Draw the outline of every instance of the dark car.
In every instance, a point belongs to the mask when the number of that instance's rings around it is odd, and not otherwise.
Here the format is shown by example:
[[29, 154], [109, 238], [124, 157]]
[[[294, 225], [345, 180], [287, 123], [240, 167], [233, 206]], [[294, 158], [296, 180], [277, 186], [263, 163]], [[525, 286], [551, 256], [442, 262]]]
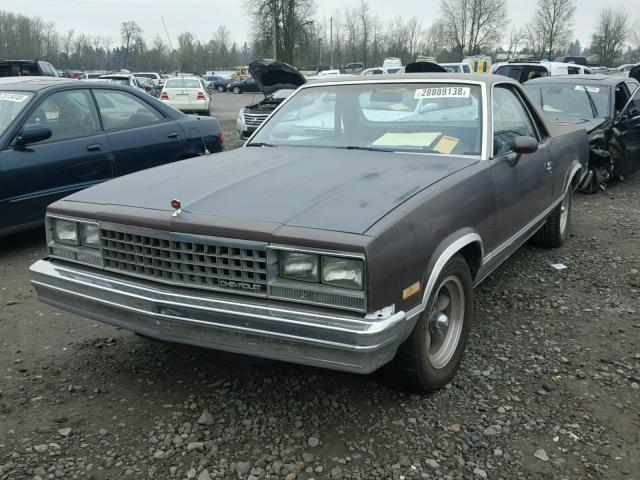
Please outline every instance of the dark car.
[[598, 75], [582, 75], [578, 76], [538, 78], [525, 83], [524, 87], [531, 98], [543, 111], [549, 117], [559, 124], [573, 124], [584, 127], [589, 133], [590, 148], [589, 173], [580, 189], [593, 194], [603, 187], [605, 183], [615, 178], [623, 178], [640, 167], [640, 85], [636, 79], [629, 77]]
[[57, 70], [48, 62], [40, 60], [0, 60], [0, 77], [31, 76], [38, 76], [59, 77]]
[[588, 62], [586, 58], [587, 57], [579, 56], [562, 56], [557, 58], [556, 57], [555, 62], [567, 63], [573, 63], [578, 65], [587, 66], [588, 66]]
[[304, 76], [295, 68], [285, 63], [274, 60], [256, 60], [249, 65], [249, 72], [261, 91], [266, 97], [261, 101], [247, 106], [240, 111], [237, 120], [237, 128], [241, 137], [249, 137], [274, 109], [292, 94], [298, 87], [306, 82]]
[[419, 73], [395, 75], [393, 83], [360, 77], [337, 81], [333, 78], [303, 85], [265, 121], [245, 147], [218, 155], [215, 162], [186, 161], [117, 179], [73, 195], [48, 207], [48, 258], [31, 265], [31, 279], [40, 299], [57, 307], [154, 338], [352, 372], [368, 373], [393, 360], [396, 371], [413, 387], [424, 390], [438, 389], [450, 381], [459, 365], [472, 322], [473, 289], [530, 237], [544, 247], [558, 247], [568, 238], [572, 194], [588, 156], [588, 141], [584, 129], [557, 128], [539, 114], [517, 82], [493, 75]]
[[42, 223], [47, 205], [71, 193], [111, 178], [174, 161], [201, 155], [204, 151], [217, 152], [222, 149], [222, 133], [217, 120], [186, 116], [152, 97], [129, 88], [104, 83], [82, 82], [58, 78], [24, 77], [0, 79], [0, 233], [7, 233]]
[[229, 82], [227, 86], [227, 91], [233, 92], [235, 94], [250, 92], [250, 93], [261, 92], [257, 84], [253, 78], [249, 77], [242, 80], [238, 80]]
[[225, 77], [212, 75], [206, 75], [201, 78], [207, 83], [207, 89], [211, 91], [215, 90], [219, 92], [225, 92], [229, 83], [229, 79]]

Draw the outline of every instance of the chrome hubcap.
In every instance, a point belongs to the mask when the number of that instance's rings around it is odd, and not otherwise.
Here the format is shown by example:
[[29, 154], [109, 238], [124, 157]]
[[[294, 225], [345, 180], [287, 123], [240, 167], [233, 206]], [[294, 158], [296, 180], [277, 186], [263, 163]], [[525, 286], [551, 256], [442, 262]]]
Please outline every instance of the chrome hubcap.
[[428, 357], [433, 368], [438, 369], [444, 368], [450, 361], [456, 351], [461, 335], [465, 312], [464, 288], [460, 280], [454, 276], [450, 276], [443, 281], [438, 288], [429, 320], [428, 337]]

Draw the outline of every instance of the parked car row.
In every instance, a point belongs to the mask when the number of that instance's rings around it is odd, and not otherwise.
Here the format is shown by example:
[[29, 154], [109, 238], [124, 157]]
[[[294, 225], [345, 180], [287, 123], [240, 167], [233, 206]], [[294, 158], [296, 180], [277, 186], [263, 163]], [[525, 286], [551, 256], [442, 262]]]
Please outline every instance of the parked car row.
[[573, 191], [598, 189], [607, 181], [640, 169], [640, 85], [635, 76], [555, 75], [520, 82], [522, 77], [445, 72], [447, 66], [423, 60], [403, 67], [410, 74], [385, 78], [327, 73], [309, 81], [294, 68], [276, 60], [258, 60], [249, 66], [252, 83], [266, 98], [243, 109], [238, 116], [239, 133], [250, 137], [243, 148], [206, 157], [201, 154], [221, 151], [224, 138], [216, 119], [185, 115], [177, 111], [211, 113], [213, 100], [207, 80], [193, 75], [167, 78], [159, 100], [127, 84], [52, 79], [44, 81], [26, 77], [0, 80], [0, 223], [5, 234], [41, 222], [45, 205], [48, 257], [31, 266], [31, 279], [40, 299], [61, 309], [162, 340], [365, 374], [389, 363], [414, 388], [425, 391], [441, 388], [454, 377], [472, 324], [473, 289], [528, 239], [543, 247], [560, 247], [569, 237]]

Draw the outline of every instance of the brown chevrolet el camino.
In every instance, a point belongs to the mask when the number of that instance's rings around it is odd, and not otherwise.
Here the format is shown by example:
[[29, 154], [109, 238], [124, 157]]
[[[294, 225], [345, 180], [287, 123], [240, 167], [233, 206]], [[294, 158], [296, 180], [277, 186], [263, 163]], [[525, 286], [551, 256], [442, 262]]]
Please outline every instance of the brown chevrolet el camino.
[[302, 86], [271, 115], [242, 148], [206, 158], [200, 157], [135, 173], [72, 195], [48, 207], [47, 226], [49, 256], [31, 266], [31, 280], [42, 300], [56, 307], [158, 339], [359, 373], [368, 373], [391, 361], [411, 385], [422, 390], [438, 389], [452, 378], [461, 358], [472, 321], [473, 289], [528, 238], [544, 247], [558, 247], [567, 239], [573, 190], [582, 176], [588, 155], [587, 132], [549, 125], [515, 81], [495, 75], [409, 74], [381, 80], [368, 77], [339, 77]]

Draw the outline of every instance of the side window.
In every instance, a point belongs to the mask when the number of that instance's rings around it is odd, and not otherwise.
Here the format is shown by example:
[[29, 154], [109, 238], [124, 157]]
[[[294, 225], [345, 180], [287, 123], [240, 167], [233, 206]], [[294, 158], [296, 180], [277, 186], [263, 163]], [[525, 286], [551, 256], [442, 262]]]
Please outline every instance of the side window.
[[569, 75], [575, 75], [580, 74], [580, 68], [578, 67], [574, 67], [570, 66], [569, 68], [568, 66], [568, 71]]
[[44, 99], [26, 121], [24, 125], [40, 125], [49, 127], [53, 135], [48, 139], [39, 143], [46, 143], [87, 136], [100, 132], [100, 128], [94, 103], [88, 90], [71, 90], [52, 94]]
[[156, 110], [145, 102], [139, 99], [135, 96], [126, 92], [114, 90], [94, 90], [95, 97], [99, 108], [103, 124], [105, 130], [113, 130], [137, 127], [148, 125], [162, 121], [164, 117]]
[[530, 117], [524, 106], [511, 87], [502, 86], [496, 86], [493, 91], [493, 130], [494, 156], [498, 156], [510, 151], [513, 138], [517, 136], [529, 136], [537, 138], [536, 132]]

